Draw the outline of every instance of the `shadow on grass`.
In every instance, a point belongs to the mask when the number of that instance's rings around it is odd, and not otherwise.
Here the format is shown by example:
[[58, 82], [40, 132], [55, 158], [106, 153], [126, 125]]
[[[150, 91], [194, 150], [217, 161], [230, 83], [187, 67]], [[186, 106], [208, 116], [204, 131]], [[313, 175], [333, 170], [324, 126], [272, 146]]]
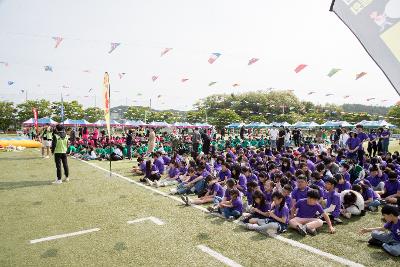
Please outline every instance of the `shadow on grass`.
[[121, 252], [127, 249], [126, 243], [124, 242], [117, 242], [114, 246], [114, 250], [119, 251], [117, 252]]
[[18, 182], [0, 182], [0, 191], [16, 189], [20, 188], [33, 187], [38, 186], [51, 185], [51, 181], [20, 181]]
[[42, 254], [41, 255], [42, 258], [45, 258], [56, 257], [58, 253], [58, 249], [49, 249]]

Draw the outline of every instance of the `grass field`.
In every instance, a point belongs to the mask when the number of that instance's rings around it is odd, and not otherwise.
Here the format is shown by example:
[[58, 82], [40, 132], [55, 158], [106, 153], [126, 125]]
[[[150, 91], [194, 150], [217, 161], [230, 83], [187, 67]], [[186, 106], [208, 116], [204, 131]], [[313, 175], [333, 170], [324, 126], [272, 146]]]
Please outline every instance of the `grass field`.
[[[55, 175], [53, 160], [40, 159], [38, 150], [32, 149], [21, 152], [0, 152], [0, 168], [2, 172], [0, 180], [0, 200], [2, 207], [0, 217], [1, 226], [0, 247], [0, 266], [123, 266], [127, 265], [166, 266], [220, 266], [220, 262], [197, 248], [198, 245], [204, 245], [244, 266], [264, 266], [268, 264], [292, 266], [337, 266], [341, 264], [311, 252], [290, 245], [286, 243], [257, 233], [244, 230], [240, 226], [191, 207], [184, 207], [181, 203], [115, 176], [109, 177], [108, 173], [78, 160], [69, 159], [72, 181], [59, 185], [52, 185]], [[379, 213], [369, 213], [364, 217], [352, 219], [337, 227], [337, 233], [333, 235], [328, 234], [325, 227], [317, 237], [300, 237], [297, 233], [290, 231], [281, 236], [367, 266], [400, 266], [399, 260], [376, 248], [368, 247], [366, 243], [368, 236], [360, 236], [357, 231], [362, 227], [381, 225]], [[96, 232], [34, 244], [30, 244], [29, 240], [67, 233], [75, 232], [93, 228], [101, 228]], [[132, 162], [113, 162], [113, 171], [135, 180], [140, 177], [132, 177], [129, 173]], [[150, 216], [161, 219], [166, 224], [157, 225], [149, 221], [127, 225], [127, 221]], [[108, 169], [108, 162], [97, 162], [90, 163]], [[167, 187], [159, 191], [168, 191]]]

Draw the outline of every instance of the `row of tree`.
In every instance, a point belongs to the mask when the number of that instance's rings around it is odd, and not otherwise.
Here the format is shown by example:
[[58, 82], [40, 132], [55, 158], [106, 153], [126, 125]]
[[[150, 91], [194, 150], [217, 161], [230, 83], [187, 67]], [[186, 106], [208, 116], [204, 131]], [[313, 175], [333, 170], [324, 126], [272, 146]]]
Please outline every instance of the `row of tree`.
[[[352, 123], [356, 123], [362, 120], [376, 120], [385, 119], [400, 127], [400, 105], [393, 106], [388, 111], [386, 116], [380, 114], [385, 108], [374, 109], [381, 111], [374, 114], [368, 106], [364, 106], [367, 111], [353, 112], [346, 112], [342, 106], [332, 104], [316, 105], [307, 101], [300, 101], [291, 91], [275, 91], [269, 92], [258, 91], [240, 94], [220, 94], [212, 95], [200, 100], [194, 105], [194, 109], [186, 112], [174, 110], [160, 111], [140, 106], [119, 106], [111, 109], [112, 114], [118, 119], [139, 120], [146, 121], [186, 122], [192, 123], [199, 122], [207, 122], [220, 128], [233, 122], [262, 122], [269, 123], [275, 121], [293, 123], [300, 121], [314, 121], [318, 123], [322, 123], [327, 120], [344, 120]], [[0, 102], [0, 128], [4, 130], [13, 126], [18, 128], [21, 123], [33, 117], [32, 108], [38, 108], [38, 117], [50, 117], [57, 121], [61, 121], [61, 103], [42, 100], [29, 100], [16, 106], [11, 102]], [[86, 119], [91, 123], [104, 118], [104, 113], [100, 108], [94, 107], [85, 108], [75, 100], [70, 102], [63, 102], [64, 118], [75, 119]], [[360, 105], [355, 107], [360, 110]], [[348, 110], [348, 104], [345, 109]]]

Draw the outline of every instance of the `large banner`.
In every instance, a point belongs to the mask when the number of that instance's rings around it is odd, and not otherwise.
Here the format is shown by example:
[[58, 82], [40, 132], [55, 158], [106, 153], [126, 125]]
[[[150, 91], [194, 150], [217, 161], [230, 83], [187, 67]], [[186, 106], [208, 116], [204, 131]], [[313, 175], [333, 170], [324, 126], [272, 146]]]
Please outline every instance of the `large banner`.
[[400, 0], [332, 0], [331, 10], [342, 20], [358, 39], [372, 58], [381, 69], [400, 96]]
[[37, 134], [38, 132], [38, 112], [37, 108], [32, 108], [32, 110], [34, 117], [34, 124], [36, 131]]
[[104, 75], [103, 85], [103, 89], [104, 105], [104, 114], [105, 120], [107, 127], [109, 137], [111, 135], [110, 122], [110, 90], [109, 75], [106, 71]]

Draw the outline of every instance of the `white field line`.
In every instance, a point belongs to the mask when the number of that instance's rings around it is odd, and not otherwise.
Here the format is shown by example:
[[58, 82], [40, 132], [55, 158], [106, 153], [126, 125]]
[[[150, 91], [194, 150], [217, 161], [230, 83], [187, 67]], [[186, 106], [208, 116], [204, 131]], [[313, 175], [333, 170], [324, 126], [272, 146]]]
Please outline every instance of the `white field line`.
[[204, 245], [198, 245], [197, 248], [208, 254], [219, 261], [227, 265], [227, 266], [236, 267], [241, 267], [243, 266], [239, 264], [232, 260], [217, 252]]
[[52, 236], [42, 238], [33, 240], [30, 240], [30, 244], [33, 244], [48, 241], [62, 238], [74, 236], [85, 234], [98, 231], [101, 229], [99, 228], [94, 228], [92, 229], [84, 230], [76, 232], [63, 234]]
[[149, 220], [155, 224], [158, 225], [164, 225], [165, 223], [161, 220], [159, 218], [153, 217], [147, 217], [145, 218], [141, 218], [130, 221], [127, 221], [128, 224], [131, 224], [141, 222], [148, 220]]
[[[363, 267], [364, 265], [357, 263], [335, 255], [328, 253], [294, 240], [290, 239], [278, 235], [271, 237], [276, 239], [289, 244], [293, 246], [310, 252], [320, 256], [325, 257], [333, 261], [343, 264], [347, 266], [356, 267]], [[112, 174], [125, 180], [140, 186], [146, 189], [172, 199], [181, 203], [185, 203], [179, 198], [160, 191], [154, 188], [147, 186], [142, 183], [133, 180], [129, 178], [114, 172], [111, 172]], [[106, 169], [93, 164], [86, 161], [80, 161], [104, 171], [108, 172], [110, 171]], [[204, 212], [209, 213], [209, 212], [206, 208], [196, 205], [191, 205], [191, 207], [198, 209]], [[234, 223], [240, 223], [237, 219]]]

